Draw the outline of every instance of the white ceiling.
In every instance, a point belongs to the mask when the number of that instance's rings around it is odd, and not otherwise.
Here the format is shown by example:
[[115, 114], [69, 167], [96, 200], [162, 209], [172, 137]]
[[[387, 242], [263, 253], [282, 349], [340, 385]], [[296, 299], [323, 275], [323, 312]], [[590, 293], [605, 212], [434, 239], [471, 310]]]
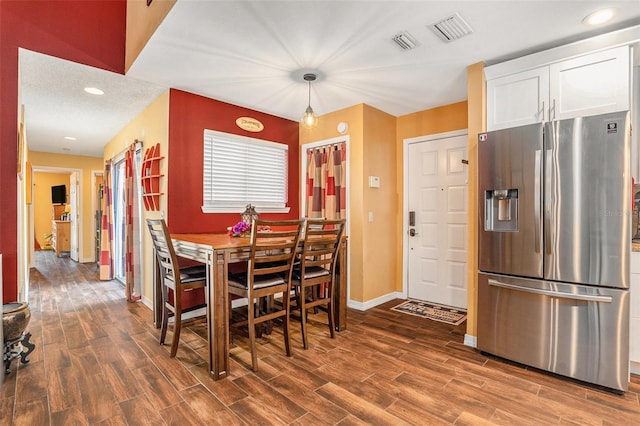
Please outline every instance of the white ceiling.
[[[311, 107], [320, 115], [357, 104], [364, 103], [398, 116], [466, 99], [466, 66], [481, 61], [493, 63], [640, 23], [640, 0], [610, 1], [603, 0], [421, 1], [329, 1], [325, 0], [277, 1], [216, 1], [178, 0], [130, 69], [126, 77], [24, 51], [20, 55], [21, 93], [28, 125], [28, 143], [32, 150], [73, 154], [102, 156], [102, 146], [164, 90], [171, 87], [298, 121], [307, 106], [308, 86], [301, 76], [306, 72], [316, 72], [320, 77], [311, 86]], [[448, 44], [437, 37], [428, 25], [459, 12], [475, 32]], [[598, 28], [588, 27], [581, 23], [584, 16], [604, 6], [617, 6], [618, 14], [610, 25]], [[400, 31], [407, 31], [418, 41], [418, 47], [407, 52], [401, 49], [390, 39]], [[88, 83], [106, 91], [103, 97], [92, 97], [81, 91]], [[62, 136], [76, 136], [78, 141], [65, 141]]]

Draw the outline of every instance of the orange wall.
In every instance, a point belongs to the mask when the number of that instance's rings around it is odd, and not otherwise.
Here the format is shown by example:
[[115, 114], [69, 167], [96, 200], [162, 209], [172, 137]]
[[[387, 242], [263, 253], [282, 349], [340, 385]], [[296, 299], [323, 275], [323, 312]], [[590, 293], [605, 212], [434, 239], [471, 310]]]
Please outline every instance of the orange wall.
[[[350, 299], [358, 308], [366, 308], [366, 303], [395, 291], [396, 285], [394, 278], [397, 273], [399, 260], [389, 254], [397, 243], [397, 236], [388, 229], [395, 229], [396, 211], [400, 207], [398, 203], [396, 179], [395, 143], [396, 121], [395, 117], [364, 104], [360, 104], [355, 106], [323, 115], [319, 118], [317, 126], [312, 129], [300, 128], [300, 143], [303, 144], [341, 137], [337, 130], [338, 123], [343, 122], [348, 123], [348, 129], [345, 135], [349, 137], [349, 184], [348, 188], [349, 210], [349, 275]], [[381, 177], [381, 187], [377, 189], [368, 188], [368, 179], [370, 175]], [[374, 214], [374, 222], [368, 222], [369, 212]]]
[[468, 157], [469, 161], [468, 176], [468, 240], [467, 265], [468, 269], [467, 286], [468, 295], [467, 310], [467, 336], [477, 336], [477, 294], [478, 224], [477, 184], [478, 178], [477, 149], [477, 134], [486, 131], [486, 83], [483, 63], [477, 63], [469, 66], [467, 71], [468, 93]]
[[[470, 336], [476, 336], [477, 318], [477, 211], [477, 164], [476, 160], [477, 134], [484, 130], [485, 116], [485, 101], [483, 64], [479, 63], [468, 67], [468, 90], [469, 100], [403, 116], [398, 118], [397, 159], [398, 192], [401, 198], [404, 193], [403, 178], [404, 139], [464, 129], [468, 129], [468, 156], [469, 160], [468, 177], [468, 225], [467, 260], [468, 275], [467, 280], [467, 307], [468, 313], [466, 334]], [[398, 235], [402, 235], [402, 210], [400, 207], [397, 228]], [[401, 260], [403, 255], [402, 240], [397, 247], [396, 256]], [[400, 267], [397, 282], [402, 283], [404, 271]]]
[[456, 103], [434, 108], [398, 117], [397, 134], [397, 138], [400, 142], [408, 138], [441, 133], [456, 130], [467, 129], [468, 121], [467, 101], [463, 101]]
[[[363, 140], [364, 134], [363, 125], [365, 104], [361, 104], [329, 113], [318, 117], [318, 124], [310, 129], [299, 125], [299, 139], [301, 145], [316, 142], [337, 138], [336, 140], [349, 138], [349, 150], [347, 158], [349, 165], [349, 184], [347, 189], [349, 226], [348, 232], [349, 274], [350, 300], [363, 301], [363, 284], [364, 280], [363, 257], [364, 250], [362, 232], [362, 213], [364, 209], [363, 184]], [[337, 130], [337, 125], [341, 122], [348, 123], [348, 129], [343, 136]], [[298, 164], [302, 161], [298, 157]], [[304, 205], [299, 209], [303, 211]]]
[[[168, 135], [169, 109], [169, 92], [167, 91], [151, 103], [146, 109], [119, 132], [104, 148], [104, 160], [110, 159], [122, 152], [137, 139], [143, 141], [143, 151], [156, 144], [160, 144], [160, 154], [166, 158], [160, 161], [160, 173], [164, 175], [160, 180], [160, 192], [167, 194], [167, 181], [169, 173], [168, 163], [169, 149]], [[152, 282], [154, 259], [151, 239], [144, 221], [148, 218], [157, 219], [165, 217], [167, 206], [167, 195], [162, 195], [160, 199], [160, 211], [147, 211], [143, 209], [142, 250], [141, 256], [142, 262], [142, 295], [145, 303], [152, 304], [153, 288]]]
[[[64, 184], [67, 189], [67, 198], [69, 189], [69, 173], [33, 172], [33, 198], [34, 220], [34, 236], [41, 247], [45, 248], [45, 234], [51, 234], [53, 214], [53, 206], [51, 200], [51, 186]], [[61, 219], [57, 217], [54, 219]]]
[[[404, 168], [403, 164], [404, 158], [404, 140], [415, 137], [435, 134], [464, 129], [468, 127], [467, 101], [451, 104], [398, 117], [397, 122], [396, 159], [396, 174], [398, 185], [398, 196], [401, 201], [404, 194]], [[397, 235], [403, 235], [402, 201], [399, 203], [396, 231]], [[403, 240], [399, 239], [395, 254], [398, 259], [403, 259]], [[402, 286], [404, 272], [400, 266], [395, 280]]]
[[[402, 264], [402, 258], [395, 257], [393, 248], [400, 243], [399, 234], [393, 231], [397, 226], [397, 212], [403, 208], [397, 192], [397, 169], [395, 136], [396, 130], [396, 117], [366, 105], [364, 109], [363, 168], [362, 175], [363, 209], [361, 218], [363, 242], [363, 282], [367, 284], [363, 286], [362, 301], [370, 301], [402, 289], [402, 283], [396, 279]], [[380, 178], [380, 188], [368, 188], [368, 176], [376, 176]], [[369, 213], [373, 213], [373, 221], [369, 221]]]

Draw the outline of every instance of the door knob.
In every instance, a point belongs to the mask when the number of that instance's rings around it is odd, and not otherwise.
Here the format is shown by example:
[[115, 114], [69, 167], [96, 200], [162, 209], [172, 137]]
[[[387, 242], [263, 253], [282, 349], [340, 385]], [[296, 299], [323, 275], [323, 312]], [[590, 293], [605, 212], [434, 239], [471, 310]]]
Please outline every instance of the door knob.
[[412, 236], [412, 237], [417, 235], [417, 234], [414, 228], [410, 228], [409, 231], [409, 235]]

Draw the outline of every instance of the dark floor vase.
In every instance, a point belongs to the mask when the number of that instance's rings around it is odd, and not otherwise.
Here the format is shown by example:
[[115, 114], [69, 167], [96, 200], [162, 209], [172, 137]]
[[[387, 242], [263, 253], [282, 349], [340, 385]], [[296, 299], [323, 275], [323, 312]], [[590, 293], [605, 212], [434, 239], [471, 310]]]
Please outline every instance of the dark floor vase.
[[4, 349], [3, 360], [5, 364], [5, 374], [10, 373], [10, 365], [13, 359], [20, 357], [23, 364], [30, 362], [27, 358], [30, 353], [34, 350], [35, 345], [30, 342], [31, 332], [24, 333], [30, 321], [31, 315], [28, 303], [24, 302], [14, 302], [3, 305], [3, 325]]

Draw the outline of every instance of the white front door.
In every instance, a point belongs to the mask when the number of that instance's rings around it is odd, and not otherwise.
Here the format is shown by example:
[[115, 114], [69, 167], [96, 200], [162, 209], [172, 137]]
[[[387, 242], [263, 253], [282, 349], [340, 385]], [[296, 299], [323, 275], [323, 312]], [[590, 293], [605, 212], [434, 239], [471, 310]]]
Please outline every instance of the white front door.
[[79, 216], [78, 201], [79, 189], [78, 191], [79, 180], [77, 171], [70, 174], [70, 195], [69, 199], [70, 211], [69, 215], [70, 217], [70, 229], [71, 233], [70, 238], [70, 256], [72, 260], [79, 261], [78, 236]]
[[408, 253], [408, 297], [466, 309], [467, 299], [467, 266], [466, 262], [467, 242], [467, 165], [462, 161], [467, 159], [467, 133], [461, 135], [418, 141], [408, 145], [408, 196], [409, 222]]

